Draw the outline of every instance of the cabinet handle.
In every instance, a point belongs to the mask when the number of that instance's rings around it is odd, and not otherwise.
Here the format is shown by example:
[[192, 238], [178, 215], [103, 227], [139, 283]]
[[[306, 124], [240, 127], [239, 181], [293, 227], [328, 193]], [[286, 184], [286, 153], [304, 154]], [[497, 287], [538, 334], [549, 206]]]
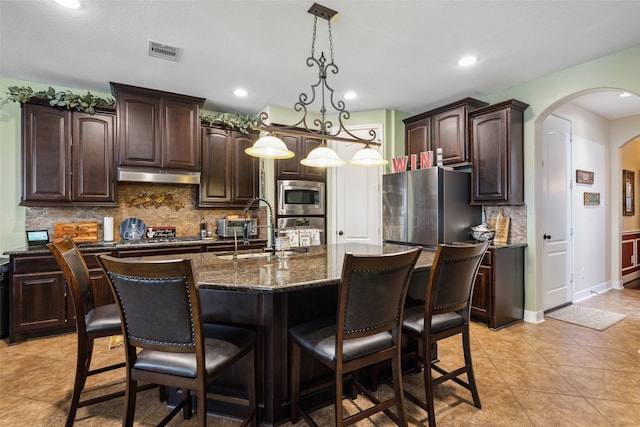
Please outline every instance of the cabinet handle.
[[341, 236], [344, 234], [343, 231], [339, 231], [338, 234]]
[[551, 235], [545, 234], [543, 235], [543, 239], [551, 239]]

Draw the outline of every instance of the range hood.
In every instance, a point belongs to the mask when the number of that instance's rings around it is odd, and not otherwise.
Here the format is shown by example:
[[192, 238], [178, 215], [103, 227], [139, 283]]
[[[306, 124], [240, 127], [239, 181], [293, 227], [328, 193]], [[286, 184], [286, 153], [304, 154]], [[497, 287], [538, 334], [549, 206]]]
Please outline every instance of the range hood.
[[127, 182], [167, 183], [168, 184], [199, 184], [201, 173], [199, 172], [178, 170], [174, 169], [121, 166], [117, 168], [117, 180]]

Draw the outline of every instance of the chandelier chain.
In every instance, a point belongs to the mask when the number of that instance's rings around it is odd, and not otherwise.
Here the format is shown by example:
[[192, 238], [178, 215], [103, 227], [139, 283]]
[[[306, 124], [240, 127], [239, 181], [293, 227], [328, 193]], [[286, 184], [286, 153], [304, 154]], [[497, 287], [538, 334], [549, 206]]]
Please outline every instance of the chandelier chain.
[[314, 21], [313, 30], [312, 41], [311, 52], [311, 56], [312, 58], [315, 57], [315, 46], [316, 36], [317, 20], [317, 16], [315, 16]]
[[[338, 74], [338, 67], [334, 61], [333, 41], [331, 19], [337, 12], [333, 11], [315, 3], [308, 12], [314, 15], [311, 49], [311, 55], [306, 61], [308, 67], [318, 66], [318, 81], [311, 85], [311, 95], [304, 92], [299, 94], [298, 100], [294, 105], [295, 112], [302, 112], [302, 116], [299, 121], [291, 125], [268, 125], [269, 115], [265, 112], [261, 112], [258, 117], [259, 126], [254, 129], [267, 132], [271, 135], [282, 135], [301, 136], [306, 138], [319, 140], [323, 146], [328, 141], [335, 141], [364, 144], [366, 148], [381, 145], [373, 128], [368, 131], [368, 138], [357, 136], [346, 128], [344, 121], [350, 119], [350, 114], [343, 101], [334, 99], [334, 90], [327, 82], [327, 74]], [[317, 26], [318, 16], [328, 21], [328, 37], [330, 52], [330, 62], [327, 63], [323, 51], [317, 59], [315, 53], [317, 34]], [[321, 102], [320, 117], [313, 119], [314, 129], [310, 128], [307, 122], [309, 112], [308, 107], [319, 99]], [[334, 109], [338, 125], [334, 127], [332, 121], [326, 119], [326, 104], [327, 100]]]
[[328, 29], [330, 48], [330, 55], [331, 63], [334, 63], [333, 40], [332, 42], [332, 30], [331, 23], [332, 22], [328, 21]]

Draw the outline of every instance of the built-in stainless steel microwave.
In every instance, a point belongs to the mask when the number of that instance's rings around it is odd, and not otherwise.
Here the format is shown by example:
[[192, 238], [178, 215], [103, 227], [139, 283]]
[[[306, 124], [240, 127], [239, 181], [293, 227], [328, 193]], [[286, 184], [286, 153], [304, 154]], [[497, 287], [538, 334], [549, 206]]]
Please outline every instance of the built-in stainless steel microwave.
[[277, 213], [281, 216], [297, 216], [320, 215], [325, 215], [325, 183], [321, 182], [297, 180], [279, 180], [277, 188], [278, 194], [278, 208]]

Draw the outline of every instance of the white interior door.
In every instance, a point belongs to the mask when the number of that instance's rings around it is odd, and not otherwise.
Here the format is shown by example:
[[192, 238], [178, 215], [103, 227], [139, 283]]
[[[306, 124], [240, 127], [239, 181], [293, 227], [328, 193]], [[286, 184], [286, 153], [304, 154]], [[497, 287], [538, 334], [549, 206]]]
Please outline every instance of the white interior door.
[[572, 289], [571, 270], [571, 165], [571, 122], [558, 116], [551, 115], [543, 122], [542, 171], [543, 186], [542, 203], [543, 220], [542, 224], [543, 236], [536, 236], [542, 243], [543, 258], [542, 263], [543, 309], [547, 310], [571, 302]]
[[[383, 167], [373, 167], [353, 166], [348, 164], [334, 169], [332, 190], [335, 196], [333, 202], [334, 221], [329, 221], [328, 232], [327, 241], [335, 243], [354, 243], [377, 244], [382, 243], [381, 228], [382, 217], [381, 184]], [[350, 160], [356, 152], [363, 148], [363, 144], [338, 142], [332, 145], [341, 159]], [[380, 137], [382, 133], [382, 125], [376, 125], [359, 126], [349, 127], [349, 131], [355, 135], [364, 138], [368, 138], [368, 131], [373, 128]]]

